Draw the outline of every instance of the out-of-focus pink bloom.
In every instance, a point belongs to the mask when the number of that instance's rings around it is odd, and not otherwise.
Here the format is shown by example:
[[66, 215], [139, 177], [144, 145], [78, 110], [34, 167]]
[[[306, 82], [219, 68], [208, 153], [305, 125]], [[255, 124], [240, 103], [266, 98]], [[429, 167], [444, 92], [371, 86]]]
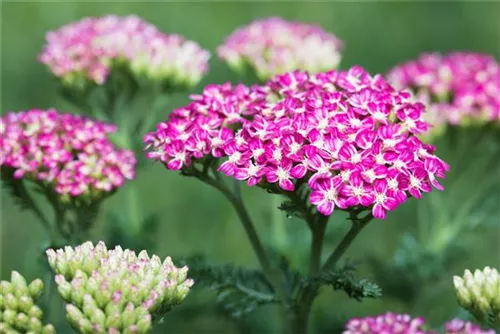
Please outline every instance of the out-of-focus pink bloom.
[[217, 48], [218, 55], [231, 67], [238, 71], [244, 70], [247, 66], [252, 68], [261, 80], [265, 80], [276, 74], [281, 74], [295, 70], [303, 70], [313, 73], [334, 69], [339, 65], [343, 43], [334, 35], [326, 32], [319, 26], [297, 22], [287, 21], [277, 17], [272, 17], [255, 21], [244, 27], [238, 29], [226, 38], [225, 42]]
[[460, 319], [453, 319], [445, 324], [445, 334], [495, 334], [495, 330], [482, 330], [480, 326]]
[[158, 124], [157, 131], [147, 134], [144, 138], [150, 159], [161, 160], [168, 169], [176, 170], [202, 159], [223, 159], [218, 170], [239, 180], [246, 180], [250, 186], [274, 184], [283, 191], [295, 191], [299, 179], [303, 186], [309, 187], [311, 203], [324, 215], [330, 215], [335, 208], [344, 209], [360, 206], [370, 209], [376, 218], [384, 219], [387, 211], [391, 211], [412, 196], [420, 198], [423, 192], [430, 192], [433, 187], [443, 189], [436, 179], [444, 177], [450, 166], [434, 155], [434, 148], [421, 142], [416, 136], [428, 127], [423, 118], [425, 108], [423, 104], [414, 102], [407, 93], [397, 91], [379, 75], [371, 76], [360, 67], [353, 67], [348, 72], [332, 71], [314, 75], [297, 71], [277, 76], [263, 85], [246, 86], [225, 84], [208, 86], [201, 95], [192, 96], [192, 102], [187, 106], [174, 110], [167, 121]]
[[15, 178], [27, 178], [52, 186], [56, 192], [76, 197], [81, 195], [94, 196], [117, 189], [123, 185], [126, 179], [134, 179], [136, 160], [132, 151], [117, 149], [108, 138], [109, 134], [117, 131], [115, 126], [77, 115], [66, 113], [59, 113], [52, 109], [46, 110], [33, 109], [28, 111], [10, 112], [0, 118], [0, 167], [13, 169]]
[[418, 59], [406, 62], [393, 68], [388, 75], [388, 79], [397, 89], [408, 89], [427, 106], [426, 120], [433, 126], [437, 127], [444, 124], [458, 125], [472, 121], [479, 122], [500, 122], [500, 65], [493, 57], [483, 54], [468, 52], [455, 52], [445, 55], [434, 53], [428, 53], [421, 55]]
[[99, 85], [105, 83], [109, 75], [115, 67], [126, 67], [136, 77], [145, 77], [150, 80], [166, 82], [173, 85], [179, 84], [191, 86], [199, 82], [208, 69], [209, 52], [203, 49], [196, 43], [185, 39], [179, 35], [161, 33], [155, 26], [144, 21], [136, 16], [119, 17], [112, 15], [101, 17], [88, 17], [76, 22], [68, 24], [55, 31], [48, 32], [46, 36], [47, 43], [39, 56], [39, 60], [48, 66], [51, 72], [65, 83], [71, 84], [79, 80], [89, 80]]
[[346, 324], [346, 329], [343, 334], [401, 334], [429, 334], [434, 333], [423, 330], [424, 320], [422, 317], [412, 318], [410, 315], [404, 314], [387, 313], [382, 315], [362, 318], [353, 318]]

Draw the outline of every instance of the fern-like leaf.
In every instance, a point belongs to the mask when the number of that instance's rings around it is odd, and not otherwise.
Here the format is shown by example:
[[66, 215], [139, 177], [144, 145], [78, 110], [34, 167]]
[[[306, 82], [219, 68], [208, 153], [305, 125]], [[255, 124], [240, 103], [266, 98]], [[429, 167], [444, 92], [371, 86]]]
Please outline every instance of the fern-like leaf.
[[198, 284], [209, 287], [217, 292], [217, 302], [235, 318], [240, 318], [252, 312], [258, 307], [265, 304], [276, 303], [278, 299], [271, 284], [268, 281], [262, 272], [255, 270], [251, 270], [227, 264], [225, 265], [208, 265], [203, 259], [199, 258], [184, 261], [190, 267], [189, 276], [195, 280]]

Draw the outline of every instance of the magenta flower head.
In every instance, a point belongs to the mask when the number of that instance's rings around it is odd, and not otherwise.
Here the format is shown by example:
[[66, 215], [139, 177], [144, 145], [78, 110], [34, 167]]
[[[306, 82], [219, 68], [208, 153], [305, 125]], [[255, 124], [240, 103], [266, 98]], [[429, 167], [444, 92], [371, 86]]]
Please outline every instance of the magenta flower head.
[[324, 215], [330, 215], [334, 209], [366, 208], [371, 210], [375, 218], [384, 219], [387, 211], [393, 210], [411, 196], [419, 198], [434, 187], [442, 189], [436, 178], [444, 177], [449, 166], [434, 155], [434, 147], [422, 143], [416, 135], [426, 131], [429, 126], [423, 120], [424, 104], [412, 102], [408, 93], [397, 91], [379, 75], [373, 77], [360, 67], [354, 67], [346, 72], [331, 71], [314, 75], [298, 71], [278, 76], [262, 86], [209, 85], [201, 95], [191, 96], [192, 102], [185, 107], [174, 110], [167, 121], [158, 124], [157, 131], [145, 135], [149, 158], [161, 161], [169, 170], [180, 170], [188, 174], [199, 166], [203, 170], [213, 167], [212, 160], [222, 160], [217, 169], [226, 175], [279, 193], [309, 192], [309, 201]]
[[498, 122], [500, 118], [500, 65], [494, 58], [488, 55], [466, 52], [457, 52], [444, 55], [436, 53], [424, 54], [417, 59], [398, 65], [389, 72], [388, 79], [398, 89], [409, 89], [423, 102], [428, 105], [427, 120], [434, 126], [438, 128], [446, 124], [457, 125], [473, 122]]
[[287, 21], [277, 17], [272, 17], [255, 21], [244, 27], [240, 28], [228, 37], [222, 45], [218, 47], [217, 54], [232, 68], [237, 71], [243, 71], [248, 67], [255, 71], [259, 80], [266, 80], [276, 74], [281, 74], [295, 70], [303, 70], [313, 73], [334, 69], [338, 66], [341, 58], [342, 42], [334, 35], [326, 32], [319, 26], [296, 22]]
[[445, 324], [445, 334], [493, 334], [497, 333], [493, 330], [482, 330], [480, 326], [477, 325], [470, 322], [464, 321], [460, 319], [453, 319]]
[[362, 318], [354, 318], [349, 321], [343, 334], [391, 334], [395, 333], [402, 334], [431, 334], [431, 332], [426, 331], [423, 329], [424, 319], [420, 317], [416, 318], [412, 318], [410, 315], [404, 314], [387, 313], [387, 314]]
[[7, 172], [16, 180], [23, 179], [31, 181], [46, 189], [53, 191], [64, 199], [75, 198], [90, 200], [98, 199], [122, 186], [126, 180], [134, 179], [136, 160], [132, 151], [117, 149], [108, 138], [109, 134], [116, 130], [115, 126], [97, 121], [77, 115], [66, 113], [59, 113], [53, 109], [45, 110], [33, 109], [28, 111], [10, 112], [0, 118], [0, 165], [3, 171]]
[[149, 256], [146, 251], [142, 251], [138, 254], [128, 249], [124, 250], [119, 246], [108, 251], [103, 241], [94, 246], [90, 241], [74, 248], [68, 247], [59, 250], [50, 249], [46, 252], [49, 264], [56, 275], [55, 280], [61, 297], [68, 303], [66, 306], [67, 316], [72, 325], [82, 333], [146, 333], [150, 332], [152, 321], [162, 316], [176, 305], [182, 302], [189, 292], [194, 282], [187, 277], [188, 267], [176, 268], [169, 256], [162, 261], [157, 255]]
[[46, 37], [47, 43], [39, 57], [40, 61], [45, 64], [56, 77], [60, 78], [65, 85], [74, 86], [84, 86], [87, 81], [100, 85], [106, 82], [108, 77], [115, 69], [124, 68], [137, 79], [144, 79], [156, 82], [161, 82], [169, 86], [192, 86], [198, 83], [208, 69], [209, 52], [203, 49], [195, 42], [186, 40], [182, 37], [174, 34], [168, 35], [161, 32], [153, 25], [146, 22], [136, 16], [119, 17], [112, 15], [101, 17], [89, 17], [64, 26], [57, 30], [49, 32]]

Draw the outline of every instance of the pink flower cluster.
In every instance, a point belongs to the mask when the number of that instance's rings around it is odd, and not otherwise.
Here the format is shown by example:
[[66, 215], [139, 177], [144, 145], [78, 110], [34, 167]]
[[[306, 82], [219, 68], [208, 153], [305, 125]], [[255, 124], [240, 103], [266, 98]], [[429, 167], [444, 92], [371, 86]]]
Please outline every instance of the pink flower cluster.
[[377, 316], [361, 318], [354, 318], [349, 321], [346, 326], [346, 330], [342, 334], [364, 334], [362, 333], [371, 334], [431, 334], [422, 328], [424, 324], [424, 319], [420, 317], [416, 318], [412, 318], [411, 316], [404, 314], [387, 313], [387, 314]]
[[273, 17], [252, 22], [247, 26], [238, 29], [226, 39], [223, 45], [219, 46], [217, 51], [220, 58], [227, 62], [229, 66], [237, 70], [243, 70], [247, 65], [255, 70], [259, 79], [264, 80], [274, 75], [296, 70], [303, 70], [313, 73], [334, 69], [338, 66], [341, 58], [342, 42], [332, 34], [326, 32], [319, 26], [296, 22], [289, 22], [277, 17]]
[[495, 334], [495, 330], [482, 330], [478, 325], [458, 319], [453, 319], [445, 324], [445, 334]]
[[73, 114], [59, 113], [54, 109], [44, 110], [34, 109], [15, 113], [11, 112], [0, 118], [0, 167], [13, 169], [15, 178], [28, 178], [44, 184], [51, 184], [58, 193], [73, 196], [87, 195], [96, 196], [104, 192], [108, 192], [123, 185], [125, 179], [134, 179], [136, 159], [131, 150], [117, 150], [107, 136], [116, 130], [115, 126], [96, 121]]
[[[343, 334], [430, 334], [437, 334], [436, 331], [422, 329], [425, 323], [424, 319], [420, 317], [414, 318], [405, 314], [395, 314], [390, 312], [382, 315], [360, 318], [354, 318], [349, 321]], [[478, 325], [458, 319], [454, 319], [444, 324], [444, 334], [495, 334], [495, 330], [482, 330]]]
[[103, 84], [115, 65], [124, 64], [138, 77], [144, 76], [150, 80], [166, 81], [174, 84], [195, 85], [208, 70], [209, 52], [203, 49], [195, 42], [186, 40], [181, 36], [173, 34], [168, 35], [158, 31], [156, 27], [135, 16], [119, 17], [110, 15], [99, 18], [91, 17], [85, 18], [80, 21], [66, 25], [59, 29], [48, 33], [46, 37], [47, 42], [42, 53], [39, 57], [40, 61], [48, 66], [53, 74], [68, 83], [81, 79], [89, 80], [98, 84]]
[[474, 53], [456, 52], [444, 56], [437, 53], [423, 54], [416, 60], [404, 63], [391, 70], [388, 75], [388, 79], [397, 89], [410, 88], [418, 98], [429, 106], [428, 120], [433, 126], [448, 123], [455, 125], [468, 120], [485, 121], [500, 121], [500, 65], [492, 56]]
[[298, 71], [278, 76], [265, 85], [249, 87], [241, 85], [233, 87], [229, 84], [207, 86], [201, 95], [191, 96], [192, 102], [187, 106], [174, 110], [166, 121], [159, 124], [156, 131], [145, 135], [149, 158], [162, 161], [170, 171], [186, 168], [194, 161], [205, 158], [228, 158], [219, 167], [220, 171], [239, 180], [246, 180], [251, 187], [262, 182], [275, 184], [284, 191], [294, 191], [298, 180], [304, 179], [311, 191], [310, 201], [323, 215], [330, 215], [335, 207], [342, 209], [358, 206], [371, 208], [375, 218], [384, 219], [387, 211], [393, 210], [410, 196], [420, 198], [423, 192], [430, 192], [433, 186], [442, 189], [436, 177], [444, 177], [449, 166], [434, 155], [434, 147], [422, 143], [415, 135], [427, 131], [427, 124], [422, 119], [425, 105], [410, 101], [408, 93], [395, 91], [379, 74], [373, 77], [360, 67], [354, 67], [346, 72], [333, 71], [312, 75]]

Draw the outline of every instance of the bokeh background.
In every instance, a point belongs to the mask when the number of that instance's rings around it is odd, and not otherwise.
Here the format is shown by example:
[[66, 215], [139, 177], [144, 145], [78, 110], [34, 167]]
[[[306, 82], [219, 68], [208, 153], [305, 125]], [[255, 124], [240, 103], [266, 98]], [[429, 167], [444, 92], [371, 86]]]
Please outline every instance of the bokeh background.
[[[1, 112], [53, 107], [62, 111], [71, 109], [57, 94], [55, 81], [48, 72], [36, 59], [44, 43], [45, 32], [86, 16], [135, 14], [156, 25], [164, 32], [176, 32], [196, 41], [213, 53], [218, 44], [237, 27], [258, 18], [274, 16], [318, 24], [344, 41], [345, 47], [341, 69], [358, 64], [375, 73], [384, 73], [399, 62], [414, 58], [421, 52], [466, 50], [491, 54], [498, 59], [500, 55], [500, 2], [440, 2], [436, 1], [408, 2], [181, 2], [83, 2], [2, 2], [1, 27]], [[243, 230], [232, 209], [222, 196], [197, 181], [166, 171], [161, 165], [153, 165], [138, 177], [137, 183], [144, 211], [158, 213], [161, 222], [153, 237], [152, 247], [161, 256], [171, 255], [175, 258], [198, 254], [218, 263], [229, 262], [249, 267], [257, 266]], [[410, 303], [390, 295], [360, 303], [348, 299], [342, 292], [334, 293], [326, 289], [314, 306], [312, 318], [314, 331], [318, 333], [336, 333], [348, 317], [393, 311], [425, 316], [432, 325], [461, 314], [455, 302], [451, 280], [451, 274], [461, 274], [465, 268], [481, 268], [486, 265], [499, 267], [500, 259], [499, 203], [497, 187], [491, 195], [496, 201], [497, 209], [492, 211], [486, 224], [468, 232], [466, 251], [435, 281], [420, 288], [416, 299]], [[277, 313], [273, 307], [266, 307], [243, 321], [230, 320], [215, 304], [213, 291], [195, 290], [183, 305], [171, 312], [156, 333], [270, 333], [276, 330]], [[5, 191], [1, 194], [1, 278], [7, 278], [12, 270], [19, 270], [29, 279], [39, 276], [44, 270], [39, 261], [40, 253], [47, 236], [32, 213], [18, 211]], [[366, 261], [367, 255], [375, 256], [380, 263], [391, 262], [402, 235], [417, 230], [416, 219], [418, 201], [413, 200], [389, 215], [387, 221], [375, 221], [368, 226], [346, 255], [361, 262], [359, 275], [374, 279], [373, 271]], [[244, 193], [262, 238], [269, 244], [274, 242], [267, 195], [259, 190], [245, 188]], [[303, 222], [288, 219], [285, 244], [282, 248], [299, 268], [304, 265], [309, 236]], [[209, 83], [236, 82], [240, 80], [213, 54], [208, 75], [194, 91]], [[326, 249], [331, 249], [350, 226], [343, 215], [335, 214], [330, 221]], [[94, 240], [107, 239], [105, 210], [124, 206], [120, 193], [108, 200], [93, 233]], [[159, 121], [166, 118], [170, 110], [187, 102], [187, 93], [180, 93], [171, 97], [168, 108], [157, 115]], [[479, 150], [473, 149], [467, 154], [470, 161], [485, 158]], [[445, 148], [438, 146], [438, 155], [446, 155], [453, 144], [452, 139]], [[64, 323], [57, 310], [49, 313], [53, 322]], [[397, 281], [398, 277], [386, 277], [378, 275], [376, 279]], [[453, 203], [453, 193], [447, 193], [449, 202]], [[474, 194], [473, 181], [467, 191]]]

